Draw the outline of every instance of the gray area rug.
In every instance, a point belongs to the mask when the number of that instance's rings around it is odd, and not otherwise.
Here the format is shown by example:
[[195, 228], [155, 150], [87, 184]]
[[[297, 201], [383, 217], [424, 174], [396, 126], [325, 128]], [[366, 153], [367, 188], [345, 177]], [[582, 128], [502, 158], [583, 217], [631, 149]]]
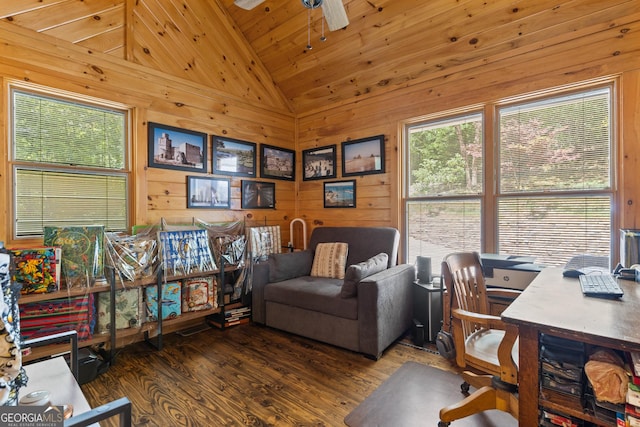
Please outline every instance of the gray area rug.
[[[460, 392], [461, 377], [455, 374], [415, 362], [406, 362], [369, 396], [349, 414], [344, 419], [345, 424], [351, 427], [410, 427], [437, 426], [439, 419], [439, 409], [464, 399], [464, 395]], [[508, 414], [497, 410], [492, 410], [484, 413], [474, 415], [451, 423], [451, 427], [514, 427], [518, 425], [517, 421]]]

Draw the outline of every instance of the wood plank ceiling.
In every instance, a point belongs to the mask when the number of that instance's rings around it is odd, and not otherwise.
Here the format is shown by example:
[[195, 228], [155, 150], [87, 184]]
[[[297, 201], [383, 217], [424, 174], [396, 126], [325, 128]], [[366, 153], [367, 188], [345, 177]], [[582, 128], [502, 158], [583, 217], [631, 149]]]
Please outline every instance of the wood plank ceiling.
[[114, 55], [207, 85], [212, 88], [276, 108], [283, 108], [303, 114], [429, 80], [462, 74], [471, 68], [484, 66], [502, 58], [526, 53], [544, 46], [562, 43], [589, 33], [603, 32], [612, 27], [640, 21], [640, 3], [636, 0], [499, 0], [490, 2], [479, 0], [343, 0], [351, 24], [344, 29], [327, 33], [327, 42], [321, 42], [322, 21], [320, 9], [311, 11], [311, 51], [307, 47], [309, 13], [298, 0], [267, 0], [249, 12], [236, 7], [231, 0], [22, 0], [0, 2], [0, 18], [26, 28], [98, 51]]

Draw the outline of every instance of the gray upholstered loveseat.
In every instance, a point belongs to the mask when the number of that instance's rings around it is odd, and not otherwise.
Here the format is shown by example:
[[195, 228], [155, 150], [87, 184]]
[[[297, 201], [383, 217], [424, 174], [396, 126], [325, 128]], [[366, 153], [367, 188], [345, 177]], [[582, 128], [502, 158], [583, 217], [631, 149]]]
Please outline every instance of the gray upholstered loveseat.
[[[348, 349], [378, 360], [384, 350], [410, 327], [412, 322], [412, 283], [415, 279], [414, 266], [408, 264], [396, 265], [399, 240], [399, 233], [396, 229], [387, 227], [320, 227], [313, 230], [307, 250], [270, 255], [269, 261], [254, 265], [252, 292], [252, 307], [253, 321], [258, 323]], [[345, 295], [344, 279], [310, 276], [315, 252], [318, 243], [343, 242], [348, 243], [348, 254], [346, 259], [347, 279], [351, 285], [350, 295]]]

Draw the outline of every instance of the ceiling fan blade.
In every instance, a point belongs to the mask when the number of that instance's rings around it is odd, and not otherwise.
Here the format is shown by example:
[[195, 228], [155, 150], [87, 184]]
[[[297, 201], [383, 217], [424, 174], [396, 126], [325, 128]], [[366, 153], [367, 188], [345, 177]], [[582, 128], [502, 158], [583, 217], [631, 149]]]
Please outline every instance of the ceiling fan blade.
[[239, 7], [246, 10], [250, 10], [254, 8], [260, 4], [264, 2], [264, 0], [234, 0], [234, 4]]
[[330, 31], [334, 31], [346, 27], [349, 23], [348, 19], [342, 0], [323, 0], [322, 7], [324, 16], [327, 23]]

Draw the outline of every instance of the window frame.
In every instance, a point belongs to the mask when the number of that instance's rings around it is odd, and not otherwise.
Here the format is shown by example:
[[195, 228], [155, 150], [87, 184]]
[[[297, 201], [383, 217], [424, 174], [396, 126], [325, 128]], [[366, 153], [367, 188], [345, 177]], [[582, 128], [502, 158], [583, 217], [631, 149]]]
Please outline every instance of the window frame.
[[[7, 178], [6, 195], [7, 230], [6, 239], [12, 242], [18, 242], [22, 245], [32, 242], [41, 242], [43, 235], [18, 235], [16, 224], [17, 223], [16, 182], [18, 170], [41, 171], [57, 173], [64, 172], [87, 175], [123, 177], [125, 181], [126, 213], [125, 212], [126, 229], [131, 228], [133, 207], [132, 181], [133, 177], [132, 154], [133, 145], [132, 128], [133, 107], [121, 103], [39, 85], [10, 80], [5, 83], [5, 104], [7, 108], [7, 115], [5, 113], [7, 142], [5, 146], [7, 151], [7, 160], [5, 174]], [[111, 110], [122, 114], [124, 123], [124, 150], [123, 167], [119, 169], [84, 166], [74, 166], [43, 162], [31, 162], [15, 159], [14, 130], [14, 96], [15, 92], [81, 105], [102, 110]]]
[[[488, 100], [483, 103], [427, 115], [402, 122], [403, 154], [401, 163], [402, 188], [401, 188], [405, 253], [408, 259], [412, 254], [409, 249], [409, 230], [408, 205], [416, 202], [445, 200], [445, 197], [409, 197], [410, 170], [409, 165], [410, 150], [409, 141], [409, 129], [432, 122], [446, 121], [459, 116], [481, 111], [483, 119], [483, 133], [484, 191], [479, 196], [481, 200], [481, 226], [480, 235], [481, 253], [499, 253], [499, 229], [498, 206], [499, 200], [514, 197], [536, 197], [540, 196], [567, 197], [578, 195], [600, 195], [605, 194], [611, 197], [612, 211], [610, 218], [611, 227], [610, 246], [611, 262], [614, 262], [619, 245], [617, 232], [619, 228], [620, 218], [616, 213], [619, 209], [621, 196], [618, 184], [620, 178], [619, 157], [620, 143], [619, 118], [619, 81], [615, 76], [600, 79], [562, 86], [495, 100]], [[562, 191], [501, 194], [499, 187], [500, 162], [499, 153], [499, 109], [516, 105], [529, 103], [595, 90], [609, 87], [610, 93], [611, 140], [610, 155], [610, 172], [611, 176], [609, 189], [583, 191]], [[476, 198], [472, 196], [452, 196], [453, 199]]]

